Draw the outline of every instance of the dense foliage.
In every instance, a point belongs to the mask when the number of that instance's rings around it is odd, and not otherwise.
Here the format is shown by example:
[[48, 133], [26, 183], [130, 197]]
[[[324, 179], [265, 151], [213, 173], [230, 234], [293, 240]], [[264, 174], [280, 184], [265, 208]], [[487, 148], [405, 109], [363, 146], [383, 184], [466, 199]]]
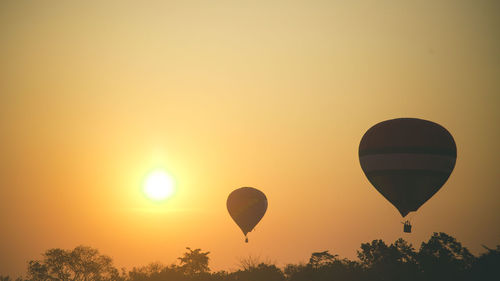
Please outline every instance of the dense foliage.
[[[72, 250], [50, 249], [44, 253], [41, 260], [29, 261], [26, 277], [15, 279], [19, 281], [171, 281], [318, 281], [334, 280], [345, 281], [368, 280], [372, 281], [413, 280], [500, 280], [500, 245], [493, 249], [485, 247], [486, 252], [477, 257], [473, 255], [453, 237], [443, 233], [434, 233], [427, 242], [423, 242], [417, 252], [406, 240], [400, 239], [389, 245], [381, 240], [374, 240], [369, 243], [363, 243], [358, 251], [358, 260], [340, 259], [338, 255], [326, 251], [312, 253], [308, 264], [290, 264], [282, 268], [268, 262], [259, 262], [254, 259], [242, 261], [241, 269], [233, 272], [218, 271], [213, 273], [209, 267], [209, 252], [204, 252], [200, 249], [188, 249], [179, 259], [179, 263], [166, 266], [156, 263], [120, 272], [113, 266], [111, 258], [100, 254], [96, 249], [80, 246]], [[0, 276], [0, 281], [14, 281], [8, 277]]]

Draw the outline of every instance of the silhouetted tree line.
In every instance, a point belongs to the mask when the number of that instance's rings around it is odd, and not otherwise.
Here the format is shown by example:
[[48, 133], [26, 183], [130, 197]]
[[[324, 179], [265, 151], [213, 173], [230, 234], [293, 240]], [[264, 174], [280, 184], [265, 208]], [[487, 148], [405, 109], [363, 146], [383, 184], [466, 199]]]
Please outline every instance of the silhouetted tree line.
[[[500, 245], [493, 249], [485, 247], [486, 251], [477, 257], [473, 255], [453, 237], [443, 233], [434, 233], [427, 242], [423, 242], [417, 252], [408, 242], [401, 238], [389, 245], [381, 240], [374, 240], [369, 243], [363, 243], [357, 252], [358, 260], [341, 259], [338, 255], [332, 254], [327, 251], [312, 253], [307, 264], [290, 264], [280, 268], [269, 262], [262, 262], [252, 259], [242, 261], [240, 269], [232, 272], [220, 271], [212, 272], [209, 267], [209, 252], [204, 252], [200, 249], [186, 248], [187, 252], [178, 258], [179, 263], [166, 266], [158, 263], [154, 263], [141, 267], [134, 267], [131, 271], [119, 270], [114, 266], [110, 257], [100, 254], [96, 249], [80, 246], [72, 250], [52, 249], [45, 252], [42, 259], [28, 262], [26, 277], [14, 279], [18, 281], [194, 281], [324, 281], [329, 280], [350, 281], [367, 280], [371, 281], [408, 280], [412, 281], [423, 280], [500, 280]], [[0, 276], [0, 281], [15, 281], [8, 277]]]

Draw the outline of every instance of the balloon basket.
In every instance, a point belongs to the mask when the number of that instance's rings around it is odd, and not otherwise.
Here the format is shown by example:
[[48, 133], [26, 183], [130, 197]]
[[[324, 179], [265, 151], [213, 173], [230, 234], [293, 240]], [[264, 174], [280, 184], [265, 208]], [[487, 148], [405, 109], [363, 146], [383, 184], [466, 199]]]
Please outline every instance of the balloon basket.
[[404, 232], [407, 233], [411, 233], [412, 227], [412, 225], [408, 223], [405, 223], [403, 229]]

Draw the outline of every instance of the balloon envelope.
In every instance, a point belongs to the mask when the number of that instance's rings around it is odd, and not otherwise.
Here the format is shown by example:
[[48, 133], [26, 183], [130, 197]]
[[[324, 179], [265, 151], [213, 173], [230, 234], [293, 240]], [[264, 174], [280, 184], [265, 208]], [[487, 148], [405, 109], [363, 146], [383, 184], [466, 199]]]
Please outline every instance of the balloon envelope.
[[404, 218], [410, 211], [416, 211], [442, 187], [449, 177], [455, 165], [457, 153], [456, 144], [451, 134], [443, 127], [433, 122], [414, 118], [399, 118], [378, 123], [369, 129], [362, 138], [359, 147], [359, 158], [362, 169], [373, 186], [391, 203], [395, 206]]
[[264, 215], [267, 209], [268, 203], [265, 194], [257, 189], [250, 187], [242, 187], [231, 192], [227, 200], [227, 208], [230, 215], [245, 235], [249, 232], [251, 232]]

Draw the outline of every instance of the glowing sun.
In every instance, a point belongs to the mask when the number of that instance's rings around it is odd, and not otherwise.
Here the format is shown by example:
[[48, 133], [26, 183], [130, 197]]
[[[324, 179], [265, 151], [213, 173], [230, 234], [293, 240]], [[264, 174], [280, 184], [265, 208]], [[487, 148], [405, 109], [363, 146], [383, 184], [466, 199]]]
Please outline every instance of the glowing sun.
[[172, 177], [164, 171], [160, 170], [156, 170], [149, 174], [146, 179], [144, 185], [143, 190], [146, 196], [151, 199], [157, 201], [161, 201], [166, 199], [170, 197], [174, 194], [175, 189], [174, 188], [174, 181]]

